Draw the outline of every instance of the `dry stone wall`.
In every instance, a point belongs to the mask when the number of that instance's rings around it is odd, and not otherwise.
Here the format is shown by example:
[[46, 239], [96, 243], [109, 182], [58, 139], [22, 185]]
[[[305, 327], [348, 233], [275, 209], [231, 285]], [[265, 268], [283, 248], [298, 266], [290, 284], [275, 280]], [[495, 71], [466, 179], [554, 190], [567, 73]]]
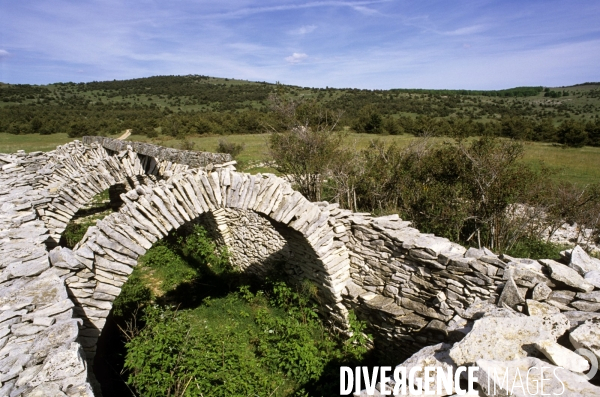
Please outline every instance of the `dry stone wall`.
[[38, 187], [49, 177], [42, 170], [49, 160], [48, 154], [38, 152], [27, 154], [20, 152], [10, 155], [0, 154], [0, 253], [0, 396], [36, 395], [69, 396], [93, 396], [88, 379], [87, 364], [80, 345], [77, 341], [81, 320], [74, 317], [74, 305], [65, 288], [64, 278], [68, 270], [50, 266], [45, 243], [49, 237], [49, 231], [36, 212], [35, 207], [51, 202], [51, 193]]
[[[343, 325], [346, 312], [341, 302], [341, 293], [348, 276], [338, 269], [349, 271], [348, 255], [331, 249], [334, 245], [332, 228], [328, 223], [329, 214], [291, 189], [287, 182], [272, 175], [264, 176], [253, 176], [237, 173], [229, 167], [222, 167], [215, 171], [194, 170], [179, 173], [173, 177], [155, 182], [149, 178], [121, 197], [125, 203], [119, 212], [107, 216], [94, 227], [90, 227], [80, 243], [72, 250], [58, 247], [50, 252], [50, 260], [54, 266], [68, 268], [74, 273], [65, 281], [77, 305], [76, 312], [83, 321], [80, 340], [89, 358], [94, 357], [97, 338], [103, 328], [115, 298], [119, 295], [122, 286], [137, 263], [137, 258], [145, 253], [157, 240], [166, 236], [169, 232], [197, 219], [207, 212], [212, 212], [217, 225], [223, 222], [224, 207], [241, 211], [251, 211], [283, 224], [297, 233], [296, 239], [303, 241], [305, 250], [312, 251], [312, 257], [299, 253], [293, 265], [298, 268], [301, 276], [314, 282], [320, 289], [322, 301], [328, 305], [330, 318]], [[227, 242], [227, 230], [218, 227]], [[262, 251], [258, 250], [256, 255], [262, 255]]]
[[[154, 147], [96, 138], [85, 138], [83, 143], [75, 141], [50, 152], [0, 154], [0, 302], [0, 395], [93, 395], [89, 365], [113, 302], [136, 265], [138, 257], [171, 231], [200, 220], [211, 226], [221, 242], [229, 247], [235, 266], [260, 274], [277, 265], [298, 280], [309, 279], [318, 287], [325, 315], [340, 328], [344, 328], [350, 308], [367, 321], [378, 348], [403, 356], [428, 354], [427, 346], [464, 340], [480, 318], [558, 315], [573, 344], [593, 348], [600, 343], [600, 262], [578, 248], [564, 252], [561, 262], [546, 260], [535, 261], [496, 255], [487, 249], [467, 249], [444, 238], [419, 232], [397, 216], [373, 217], [368, 214], [353, 213], [326, 202], [312, 203], [291, 188], [289, 182], [270, 174], [249, 175], [235, 171], [234, 162], [220, 155], [192, 155]], [[54, 246], [69, 221], [96, 194], [114, 185], [124, 185], [121, 209], [91, 227], [74, 250]], [[555, 352], [555, 346], [541, 339], [538, 351]], [[493, 355], [482, 359], [499, 359]]]
[[95, 143], [113, 152], [122, 152], [130, 149], [139, 155], [147, 156], [155, 159], [159, 161], [166, 161], [175, 164], [184, 164], [193, 168], [210, 166], [212, 164], [223, 164], [232, 161], [231, 155], [226, 153], [221, 153], [201, 152], [173, 149], [142, 142], [137, 142], [123, 141], [105, 137], [91, 136], [83, 137], [83, 143], [87, 145], [91, 145]]

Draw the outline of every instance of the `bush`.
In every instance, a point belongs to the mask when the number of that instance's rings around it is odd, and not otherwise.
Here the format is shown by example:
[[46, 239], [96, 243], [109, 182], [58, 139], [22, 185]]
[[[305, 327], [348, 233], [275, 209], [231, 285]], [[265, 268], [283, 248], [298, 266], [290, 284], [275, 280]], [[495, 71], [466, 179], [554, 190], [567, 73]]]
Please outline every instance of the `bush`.
[[136, 310], [139, 308], [145, 307], [151, 301], [152, 297], [151, 291], [144, 283], [143, 279], [141, 278], [139, 268], [136, 267], [129, 277], [127, 281], [123, 286], [121, 292], [114, 302], [112, 312], [115, 316], [123, 318], [129, 318], [134, 315]]
[[353, 127], [356, 132], [363, 133], [367, 133], [378, 134], [384, 132], [384, 121], [382, 116], [374, 105], [369, 104], [360, 109], [358, 113], [357, 118], [354, 122]]
[[219, 140], [218, 147], [217, 145], [216, 152], [221, 153], [226, 153], [230, 154], [233, 158], [235, 158], [245, 149], [245, 145], [243, 144], [238, 144], [231, 142], [230, 142], [223, 140]]
[[364, 172], [355, 176], [356, 191], [359, 207], [380, 212], [400, 212], [402, 216], [414, 222], [419, 229], [458, 241], [468, 241], [477, 235], [482, 245], [501, 250], [506, 248], [527, 231], [512, 227], [507, 211], [510, 205], [516, 203], [529, 203], [535, 200], [536, 188], [545, 184], [549, 173], [544, 169], [538, 173], [519, 162], [524, 149], [520, 143], [483, 137], [469, 142], [460, 140], [439, 145], [429, 144], [427, 140], [420, 141], [405, 149], [401, 149], [394, 145], [386, 147], [382, 142], [375, 141], [362, 154], [365, 161]]
[[587, 143], [588, 135], [584, 125], [578, 122], [567, 120], [562, 123], [558, 129], [558, 134], [559, 142], [565, 146], [574, 147], [583, 147]]
[[66, 228], [61, 237], [61, 245], [71, 249], [82, 239], [86, 232], [89, 226], [93, 226], [97, 223], [93, 220], [88, 220], [78, 223], [73, 221], [69, 222]]
[[166, 243], [160, 242], [149, 249], [139, 260], [141, 265], [154, 269], [156, 275], [161, 281], [161, 288], [163, 292], [167, 292], [173, 289], [179, 285], [190, 281], [196, 276], [196, 272], [178, 252], [170, 247]]
[[[149, 396], [182, 395], [193, 396], [267, 395], [280, 396], [303, 395], [333, 395], [336, 391], [340, 365], [358, 364], [366, 351], [363, 334], [356, 331], [350, 343], [329, 333], [319, 319], [307, 293], [310, 289], [294, 289], [281, 282], [268, 283], [267, 289], [252, 293], [247, 286], [222, 298], [208, 299], [198, 309], [177, 311], [157, 306], [148, 307], [144, 316], [145, 328], [127, 344], [126, 368], [131, 371], [129, 381], [140, 395]], [[353, 330], [363, 330], [365, 324], [353, 320]]]
[[560, 252], [568, 247], [534, 238], [523, 238], [517, 242], [506, 252], [508, 255], [520, 258], [543, 259], [560, 259]]

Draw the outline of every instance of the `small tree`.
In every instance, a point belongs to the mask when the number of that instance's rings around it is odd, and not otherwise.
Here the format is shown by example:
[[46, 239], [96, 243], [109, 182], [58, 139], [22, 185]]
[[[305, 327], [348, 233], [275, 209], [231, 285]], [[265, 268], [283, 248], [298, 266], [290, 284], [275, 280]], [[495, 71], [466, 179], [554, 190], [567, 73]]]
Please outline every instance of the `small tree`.
[[583, 147], [587, 142], [588, 136], [584, 125], [578, 122], [571, 120], [565, 120], [560, 126], [558, 130], [558, 135], [560, 143], [566, 146], [573, 147]]
[[384, 122], [383, 118], [379, 112], [374, 105], [368, 104], [361, 108], [358, 113], [357, 118], [354, 123], [354, 128], [356, 132], [363, 133], [367, 133], [378, 134], [384, 131]]
[[308, 199], [314, 201], [321, 200], [322, 187], [324, 178], [339, 153], [341, 144], [344, 134], [336, 129], [342, 113], [326, 109], [316, 102], [296, 101], [278, 94], [270, 97], [273, 110], [277, 116], [276, 124], [269, 126], [272, 132], [268, 142], [268, 147], [271, 158], [275, 161], [275, 168], [282, 173], [289, 175], [291, 180], [298, 186], [298, 190]]
[[245, 149], [245, 145], [243, 144], [237, 144], [233, 142], [229, 142], [225, 140], [221, 139], [218, 144], [216, 151], [219, 153], [226, 153], [230, 154], [233, 158], [235, 158]]

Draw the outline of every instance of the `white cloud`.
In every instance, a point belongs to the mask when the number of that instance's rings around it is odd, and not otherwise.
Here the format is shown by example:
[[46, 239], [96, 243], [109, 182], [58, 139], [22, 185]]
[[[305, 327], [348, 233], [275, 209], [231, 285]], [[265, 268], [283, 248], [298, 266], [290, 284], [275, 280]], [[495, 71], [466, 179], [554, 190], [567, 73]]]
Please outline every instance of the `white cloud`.
[[305, 35], [310, 33], [314, 31], [317, 27], [316, 25], [306, 25], [297, 29], [291, 30], [289, 33], [293, 35]]
[[349, 7], [364, 14], [371, 15], [377, 13], [377, 11], [365, 6], [368, 5], [383, 3], [390, 1], [388, 0], [376, 0], [354, 1], [328, 1], [318, 0], [320, 1], [315, 1], [298, 4], [287, 4], [272, 6], [253, 7], [239, 8], [234, 10], [221, 13], [211, 14], [206, 14], [205, 17], [210, 18], [215, 18], [222, 17], [226, 18], [233, 17], [241, 17], [254, 14], [293, 10], [329, 7]]
[[445, 35], [452, 36], [459, 36], [472, 34], [482, 32], [485, 28], [485, 26], [481, 25], [472, 25], [474, 26], [470, 26], [457, 29], [452, 31], [442, 33]]
[[0, 60], [5, 59], [3, 58], [8, 58], [10, 54], [8, 51], [1, 49], [0, 50]]
[[372, 15], [380, 13], [377, 10], [363, 6], [352, 6], [353, 9], [365, 15]]
[[308, 55], [304, 53], [293, 53], [292, 55], [285, 58], [286, 61], [293, 64], [298, 63], [304, 60], [308, 57]]

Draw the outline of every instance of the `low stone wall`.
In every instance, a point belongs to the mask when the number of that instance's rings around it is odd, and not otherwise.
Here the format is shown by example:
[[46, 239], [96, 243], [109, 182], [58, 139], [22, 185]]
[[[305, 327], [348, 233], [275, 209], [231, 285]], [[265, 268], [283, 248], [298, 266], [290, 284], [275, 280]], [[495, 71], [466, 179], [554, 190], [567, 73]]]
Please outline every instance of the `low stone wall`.
[[86, 136], [82, 138], [84, 144], [89, 145], [96, 142], [105, 148], [115, 152], [120, 152], [128, 150], [128, 146], [137, 154], [154, 158], [161, 161], [170, 161], [170, 162], [189, 166], [193, 168], [204, 167], [210, 164], [221, 164], [229, 162], [233, 160], [230, 154], [224, 153], [201, 152], [173, 149], [147, 143], [139, 142], [123, 141], [106, 137], [94, 136]]
[[38, 152], [27, 154], [21, 152], [14, 155], [0, 155], [0, 253], [0, 345], [0, 396], [36, 395], [43, 396], [93, 396], [92, 390], [88, 380], [88, 365], [80, 345], [77, 341], [81, 320], [74, 317], [74, 304], [68, 296], [64, 281], [67, 270], [50, 266], [45, 243], [49, 237], [48, 230], [36, 214], [35, 206], [51, 201], [47, 190], [35, 188], [48, 176], [39, 172], [49, 160], [48, 154]]

